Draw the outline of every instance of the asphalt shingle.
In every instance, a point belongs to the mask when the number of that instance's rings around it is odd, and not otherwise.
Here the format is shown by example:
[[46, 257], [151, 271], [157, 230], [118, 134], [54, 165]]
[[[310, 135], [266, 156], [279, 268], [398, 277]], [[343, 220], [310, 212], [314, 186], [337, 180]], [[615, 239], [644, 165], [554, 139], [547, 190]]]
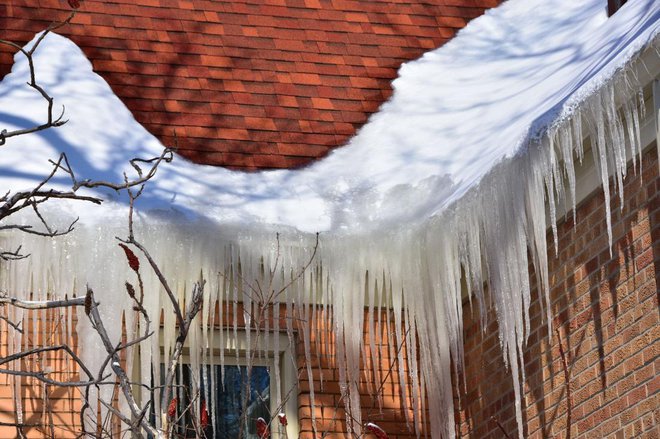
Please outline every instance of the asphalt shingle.
[[[244, 169], [297, 167], [323, 156], [332, 149], [345, 143], [391, 93], [390, 83], [402, 63], [444, 43], [472, 18], [497, 5], [498, 0], [441, 0], [378, 2], [363, 0], [213, 0], [85, 0], [71, 25], [60, 31], [81, 47], [94, 66], [133, 113], [136, 119], [166, 144], [173, 145], [173, 133], [176, 129], [179, 153], [193, 161]], [[29, 0], [9, 0], [9, 5], [0, 6], [1, 37], [23, 45], [55, 18], [65, 18], [67, 2], [63, 0], [40, 0], [37, 6]], [[0, 75], [4, 76], [11, 68], [13, 54], [8, 47], [0, 47]]]

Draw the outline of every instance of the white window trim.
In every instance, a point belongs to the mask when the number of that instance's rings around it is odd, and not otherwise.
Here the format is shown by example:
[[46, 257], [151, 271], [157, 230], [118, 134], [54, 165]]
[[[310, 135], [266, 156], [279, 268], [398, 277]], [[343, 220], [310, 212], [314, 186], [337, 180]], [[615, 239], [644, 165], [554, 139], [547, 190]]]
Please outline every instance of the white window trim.
[[[660, 130], [659, 132], [660, 120], [659, 108], [660, 102], [660, 82], [657, 78], [649, 81], [645, 87], [645, 109], [646, 117], [640, 123], [640, 134], [641, 146], [643, 153], [647, 152], [655, 140], [657, 144], [659, 158], [660, 156]], [[585, 147], [583, 162], [575, 164], [576, 182], [576, 207], [595, 192], [600, 189], [602, 183], [598, 173], [590, 147]], [[557, 211], [556, 216], [558, 221], [564, 218], [570, 211], [570, 206], [562, 204], [556, 204]], [[650, 66], [646, 62], [648, 57], [644, 57], [641, 61], [643, 65], [657, 69], [658, 65]], [[632, 158], [628, 158], [627, 166], [632, 162]], [[569, 184], [565, 180], [564, 185]], [[653, 89], [649, 90], [649, 85]], [[656, 60], [656, 64], [660, 61]]]
[[[291, 389], [289, 398], [283, 408], [287, 418], [287, 437], [296, 438], [299, 432], [298, 411], [297, 370], [295, 352], [295, 346], [291, 346], [290, 341], [286, 333], [281, 332], [276, 334], [279, 338], [279, 350], [275, 353], [273, 340], [271, 339], [267, 358], [260, 357], [259, 353], [265, 348], [265, 341], [262, 337], [256, 347], [257, 353], [253, 361], [253, 366], [267, 366], [274, 374], [275, 361], [279, 361], [280, 379], [280, 394], [283, 400]], [[224, 365], [246, 365], [245, 355], [248, 350], [247, 336], [244, 329], [238, 328], [237, 338], [233, 336], [233, 329], [225, 330], [229, 337], [225, 336], [224, 351]], [[280, 438], [277, 415], [274, 411], [277, 403], [275, 396], [277, 392], [275, 379], [270, 379], [271, 411], [274, 417], [271, 423], [271, 438], [276, 439]], [[212, 359], [218, 362], [212, 361], [208, 364], [220, 365], [220, 347], [214, 349]], [[214, 341], [218, 340], [219, 330], [215, 330]], [[273, 337], [272, 331], [269, 337]]]
[[[295, 346], [292, 346], [286, 332], [278, 332], [279, 346], [278, 352], [274, 351], [273, 335], [272, 331], [268, 357], [264, 358], [257, 353], [253, 361], [253, 366], [266, 366], [274, 373], [275, 360], [279, 361], [280, 377], [280, 394], [283, 400], [290, 391], [290, 396], [283, 408], [286, 415], [288, 424], [286, 429], [288, 438], [297, 438], [300, 429], [298, 419], [298, 385]], [[247, 338], [245, 329], [238, 328], [237, 337], [234, 337], [233, 329], [225, 329], [224, 346], [213, 346], [208, 365], [220, 365], [220, 350], [224, 350], [224, 366], [246, 365], [245, 355], [248, 350]], [[276, 408], [276, 380], [270, 379], [271, 411], [274, 417], [270, 425], [271, 439], [280, 439], [285, 436], [279, 434], [277, 414], [273, 412]], [[140, 381], [140, 374], [139, 361], [134, 361], [133, 375], [136, 382]], [[180, 364], [190, 364], [190, 358], [186, 347], [180, 359]], [[216, 344], [220, 339], [220, 329], [215, 329], [211, 340]], [[266, 343], [262, 337], [256, 347], [259, 351], [263, 351]], [[162, 350], [164, 345], [163, 340], [163, 333], [162, 328], [159, 332], [159, 344]]]

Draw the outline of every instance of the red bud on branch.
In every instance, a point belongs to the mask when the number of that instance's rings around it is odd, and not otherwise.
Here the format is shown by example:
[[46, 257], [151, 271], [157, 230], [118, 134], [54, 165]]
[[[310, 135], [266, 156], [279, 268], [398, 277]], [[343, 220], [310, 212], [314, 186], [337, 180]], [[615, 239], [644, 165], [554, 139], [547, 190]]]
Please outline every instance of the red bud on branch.
[[270, 438], [270, 433], [268, 427], [268, 425], [263, 418], [259, 417], [256, 422], [256, 429], [257, 435], [259, 439], [265, 439]]
[[376, 438], [381, 439], [388, 439], [388, 436], [386, 432], [376, 424], [369, 422], [371, 423], [367, 423], [365, 427], [367, 431], [373, 434]]
[[139, 259], [137, 257], [134, 253], [129, 247], [122, 243], [118, 244], [124, 251], [126, 255], [130, 268], [137, 273], [140, 267]]
[[170, 419], [171, 419], [175, 418], [177, 410], [177, 399], [175, 396], [170, 402], [168, 407], [167, 414]]
[[202, 430], [206, 429], [209, 424], [209, 417], [206, 403], [205, 399], [201, 401], [200, 416], [200, 425], [202, 429]]

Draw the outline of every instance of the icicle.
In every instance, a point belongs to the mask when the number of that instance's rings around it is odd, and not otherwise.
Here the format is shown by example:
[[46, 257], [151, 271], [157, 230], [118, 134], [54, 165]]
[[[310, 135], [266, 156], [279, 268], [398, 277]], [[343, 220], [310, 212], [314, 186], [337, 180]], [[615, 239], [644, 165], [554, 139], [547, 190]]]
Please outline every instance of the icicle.
[[321, 390], [323, 390], [325, 375], [323, 365], [323, 357], [327, 358], [328, 354], [327, 350], [323, 350], [328, 337], [327, 333], [330, 327], [325, 323], [325, 293], [323, 287], [323, 276], [321, 268], [318, 263], [314, 269], [314, 282], [316, 286], [316, 294], [309, 299], [315, 304], [314, 317], [316, 340], [316, 355], [319, 373], [319, 385]]
[[[234, 340], [238, 340], [238, 319], [239, 297], [239, 293], [242, 293], [243, 289], [243, 279], [241, 269], [241, 258], [239, 253], [236, 257], [236, 266], [232, 267], [232, 278], [231, 290], [233, 293], [232, 304], [233, 316], [233, 332]], [[237, 342], [235, 345], [235, 355], [239, 358], [239, 347]], [[223, 381], [223, 387], [224, 385], [224, 379]]]
[[[293, 301], [295, 296], [296, 285], [292, 285], [292, 286], [284, 291], [286, 304], [285, 319], [286, 327], [286, 331], [289, 343], [291, 347], [295, 346], [293, 322], [296, 317], [294, 313]], [[292, 355], [291, 359], [294, 367], [296, 367], [296, 362]]]
[[611, 217], [610, 200], [609, 172], [604, 115], [602, 111], [603, 105], [601, 92], [596, 94], [591, 105], [591, 111], [594, 116], [594, 122], [596, 126], [595, 131], [596, 136], [595, 141], [594, 155], [595, 161], [598, 165], [599, 172], [603, 189], [606, 214], [606, 220], [609, 246], [611, 254], [612, 244]]
[[558, 236], [556, 222], [556, 203], [555, 198], [557, 178], [556, 177], [557, 172], [556, 170], [558, 166], [556, 160], [553, 139], [551, 135], [547, 137], [548, 145], [543, 145], [544, 149], [547, 149], [548, 155], [544, 172], [545, 183], [550, 216], [550, 222], [552, 230], [554, 242], [555, 255], [558, 255]]
[[[252, 328], [253, 304], [251, 292], [242, 289], [242, 295], [243, 315], [244, 325], [243, 330], [245, 335], [246, 345], [246, 350], [243, 354], [249, 368], [253, 367], [253, 359], [258, 353], [258, 345], [253, 348], [252, 339]], [[255, 331], [255, 340], [258, 333], [258, 327]], [[248, 266], [247, 273], [249, 273], [251, 267]], [[245, 282], [244, 288], [249, 288]], [[238, 342], [237, 345], [237, 352], [239, 352], [238, 347]]]
[[[391, 317], [392, 313], [386, 305], [385, 311], [386, 315], [385, 324], [388, 353], [387, 357], [389, 361], [393, 361], [396, 356], [396, 351], [394, 347], [394, 333], [392, 329]], [[386, 295], [392, 302], [392, 286], [390, 281], [388, 287]]]
[[[284, 292], [264, 315], [266, 326], [255, 329], [251, 314], [261, 303], [249, 293], [249, 284], [259, 280], [264, 287], [271, 279], [276, 290], [293, 278], [309, 254], [311, 243], [296, 233], [282, 234], [281, 259], [273, 255], [272, 238], [256, 227], [237, 233], [212, 223], [192, 232], [189, 224], [178, 226], [167, 223], [169, 234], [162, 234], [162, 224], [147, 214], [138, 234], [151, 244], [163, 271], [177, 280], [171, 282], [180, 303], [189, 303], [192, 283], [201, 269], [210, 284], [204, 295], [203, 310], [189, 337], [191, 377], [198, 384], [203, 381], [207, 400], [224, 384], [226, 353], [246, 358], [244, 339], [259, 348], [261, 357], [274, 357], [275, 401], [280, 401], [280, 333], [285, 333], [292, 348], [296, 335], [302, 338], [312, 401], [322, 379], [313, 382], [313, 365], [334, 356], [339, 373], [340, 391], [348, 412], [360, 413], [359, 379], [367, 377], [373, 393], [385, 373], [379, 369], [386, 357], [399, 367], [393, 371], [400, 384], [401, 404], [418, 434], [427, 408], [432, 437], [454, 437], [451, 378], [463, 369], [463, 288], [470, 304], [478, 303], [482, 328], [486, 329], [488, 306], [495, 307], [504, 362], [513, 375], [517, 422], [521, 422], [522, 396], [525, 374], [522, 355], [530, 330], [531, 289], [527, 266], [532, 262], [548, 326], [552, 326], [546, 231], [551, 226], [556, 250], [558, 207], [571, 205], [574, 222], [576, 213], [576, 161], [583, 162], [583, 138], [588, 135], [605, 196], [608, 237], [612, 248], [609, 177], [613, 177], [615, 188], [621, 198], [628, 159], [641, 163], [640, 127], [644, 105], [633, 84], [627, 87], [624, 73], [579, 102], [567, 102], [562, 117], [511, 157], [494, 167], [460, 202], [439, 209], [435, 218], [362, 236], [331, 232], [325, 237], [317, 259], [307, 273]], [[35, 250], [29, 263], [1, 265], [0, 287], [26, 297], [45, 298], [77, 293], [90, 281], [105, 307], [125, 312], [130, 306], [110, 300], [128, 278], [116, 256], [114, 237], [122, 231], [82, 226], [69, 236], [52, 241], [1, 235], [8, 247], [18, 243]], [[139, 344], [140, 372], [146, 381], [153, 371], [154, 385], [161, 382], [160, 366], [169, 361], [176, 336], [176, 322], [170, 304], [156, 278], [145, 267], [145, 306], [155, 322], [162, 322], [162, 342], [158, 336]], [[80, 337], [81, 349], [87, 359], [100, 349], [94, 337]], [[72, 338], [73, 311], [62, 314], [67, 340]], [[32, 333], [45, 335], [46, 327], [24, 318]], [[31, 343], [17, 334], [10, 342], [13, 350]], [[84, 315], [78, 316], [78, 335], [90, 330]], [[126, 328], [145, 322], [126, 313]], [[359, 435], [360, 421], [346, 420], [350, 430]], [[219, 364], [219, 375], [213, 368], [209, 378], [206, 365]], [[297, 367], [292, 353], [282, 357]], [[218, 410], [210, 403], [214, 425]], [[264, 272], [279, 267], [269, 280]], [[222, 270], [225, 277], [216, 280], [214, 274]], [[142, 402], [151, 396], [143, 389]], [[244, 316], [245, 330], [239, 327]]]
[[575, 168], [573, 158], [573, 148], [574, 142], [572, 128], [573, 128], [572, 124], [566, 124], [565, 128], [559, 131], [559, 146], [561, 155], [564, 165], [564, 173], [568, 180], [571, 205], [571, 209], [573, 216], [573, 221], [575, 224], [576, 206], [576, 185]]
[[[16, 412], [16, 419], [19, 424], [24, 423], [24, 419], [22, 393], [21, 389], [22, 381], [19, 376], [13, 376], [10, 381], [13, 385], [14, 408]], [[22, 335], [20, 331], [13, 331], [13, 336], [8, 336], [10, 352], [19, 352], [22, 344]], [[22, 323], [22, 328], [26, 327], [24, 318], [25, 314], [24, 310], [20, 308], [13, 308], [9, 314], [12, 322]], [[11, 369], [15, 371], [20, 371], [21, 367], [20, 362], [12, 362]]]
[[[303, 302], [300, 305], [301, 313], [300, 315], [304, 354], [307, 377], [309, 384], [309, 392], [311, 411], [311, 419], [314, 435], [317, 435], [315, 404], [315, 394], [313, 372], [311, 358], [312, 358], [310, 342], [310, 336], [311, 338], [309, 322], [310, 317], [309, 312], [309, 305]], [[303, 281], [300, 287], [294, 289], [299, 290], [299, 294], [303, 294], [306, 286], [304, 282], [304, 276], [302, 276]]]
[[[527, 241], [532, 257], [533, 264], [542, 299], [539, 301], [542, 309], [546, 314], [546, 323], [551, 334], [552, 327], [550, 290], [547, 257], [547, 244], [545, 232], [547, 228], [545, 209], [545, 201], [543, 185], [542, 171], [532, 157], [528, 162], [527, 170], [528, 174], [525, 178], [527, 182], [527, 190], [525, 196], [525, 207], [527, 223]], [[533, 150], [530, 154], [538, 154], [539, 150]], [[582, 132], [579, 128], [573, 132]], [[574, 216], [576, 211], [574, 204], [573, 209]]]
[[[629, 135], [630, 137], [635, 139], [634, 141], [637, 146], [639, 163], [639, 170], [640, 180], [642, 173], [643, 146], [641, 139], [641, 131], [640, 129], [641, 121], [644, 117], [645, 109], [645, 104], [643, 96], [643, 91], [639, 90], [638, 94], [639, 98], [638, 100], [633, 100], [632, 104], [633, 130]], [[656, 142], [659, 144], [657, 148], [660, 148], [660, 142]], [[655, 80], [654, 86], [658, 83]]]
[[271, 306], [266, 306], [264, 309], [264, 317], [265, 327], [263, 331], [263, 337], [264, 341], [263, 345], [262, 354], [263, 358], [269, 358], [271, 350], [271, 339], [270, 316]]
[[[369, 384], [369, 393], [374, 396], [372, 386], [372, 382], [377, 385], [380, 381], [380, 377], [378, 372], [380, 363], [378, 361], [376, 350], [376, 339], [377, 335], [375, 331], [374, 322], [375, 318], [374, 313], [374, 308], [376, 293], [377, 295], [378, 284], [377, 280], [374, 281], [374, 285], [372, 288], [369, 284], [368, 272], [367, 271], [366, 282], [366, 286], [368, 297], [367, 303], [368, 305], [368, 314], [367, 318], [368, 326], [369, 350], [371, 358], [371, 380], [367, 375], [366, 379]], [[365, 366], [365, 372], [367, 369]]]
[[[217, 418], [217, 403], [214, 399], [207, 400], [207, 407], [211, 406], [211, 411], [212, 429], [214, 437], [215, 437], [217, 430], [218, 432]], [[211, 395], [218, 395], [219, 391], [218, 380], [218, 376], [215, 368], [216, 364], [215, 362], [209, 367], [211, 368], [210, 381]], [[222, 363], [216, 366], [220, 369], [221, 373], [224, 371], [224, 364]], [[223, 379], [221, 374], [221, 376], [221, 382]]]
[[373, 338], [373, 315], [372, 298], [373, 290], [370, 289], [370, 284], [369, 273], [367, 270], [364, 277], [363, 293], [367, 300], [367, 323], [368, 351], [363, 352], [362, 359], [362, 366], [361, 366], [363, 378], [367, 385], [367, 391], [369, 395], [373, 395], [374, 391], [373, 382], [373, 377], [375, 377], [375, 373], [373, 373], [373, 367], [374, 365], [370, 358], [375, 350]]
[[[219, 346], [219, 358], [220, 382], [224, 384], [225, 362], [225, 351], [228, 350], [225, 339], [229, 334], [230, 326], [227, 320], [230, 319], [232, 304], [232, 293], [231, 268], [232, 260], [231, 247], [224, 250], [227, 256], [225, 262], [225, 273], [221, 275], [222, 279], [217, 302], [218, 311], [217, 318], [212, 327], [217, 330], [218, 334], [218, 341], [217, 345], [212, 341], [211, 346]], [[214, 394], [217, 394], [217, 388], [216, 375], [214, 371], [212, 375]], [[215, 329], [212, 333], [212, 340], [215, 338]], [[215, 413], [212, 417], [215, 421]], [[217, 364], [214, 360], [212, 364]], [[226, 274], [229, 273], [229, 278]], [[213, 409], [215, 411], [215, 404]]]
[[623, 136], [621, 123], [617, 115], [616, 102], [613, 85], [610, 85], [605, 88], [607, 105], [606, 110], [607, 125], [609, 129], [608, 138], [609, 145], [613, 153], [615, 166], [615, 179], [616, 187], [620, 200], [620, 209], [623, 210], [624, 203], [623, 182], [626, 172], [625, 144]]
[[408, 362], [409, 377], [410, 381], [414, 429], [418, 438], [420, 437], [422, 425], [420, 401], [423, 397], [420, 393], [418, 378], [417, 351], [417, 343], [416, 336], [417, 330], [414, 318], [412, 318], [410, 309], [406, 309], [406, 320], [409, 325], [407, 332], [406, 343], [406, 355]]
[[[382, 274], [381, 289], [378, 291], [378, 284], [375, 285], [377, 304], [376, 313], [377, 311], [377, 320], [375, 333], [379, 341], [379, 347], [377, 351], [377, 357], [376, 361], [378, 372], [378, 382], [384, 385], [383, 378], [383, 374], [380, 370], [380, 365], [384, 364], [383, 355], [384, 346], [388, 346], [384, 342], [387, 335], [383, 333], [385, 329], [382, 321], [383, 313], [386, 312], [385, 277], [385, 273], [383, 270]], [[383, 392], [381, 391], [378, 397], [379, 408], [382, 412], [383, 400]]]
[[273, 323], [274, 321], [273, 330], [273, 345], [274, 371], [273, 375], [275, 380], [275, 406], [280, 407], [282, 403], [281, 388], [280, 365], [280, 303], [279, 301], [273, 305]]

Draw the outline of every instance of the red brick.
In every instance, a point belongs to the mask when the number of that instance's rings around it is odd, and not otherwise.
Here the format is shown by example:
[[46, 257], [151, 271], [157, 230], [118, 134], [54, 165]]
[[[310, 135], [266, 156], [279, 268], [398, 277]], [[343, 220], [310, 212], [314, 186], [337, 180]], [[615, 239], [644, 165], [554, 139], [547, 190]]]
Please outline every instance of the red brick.
[[[660, 317], [657, 311], [657, 251], [653, 254], [654, 237], [646, 238], [654, 223], [649, 214], [654, 197], [643, 196], [633, 202], [625, 202], [621, 226], [614, 229], [614, 259], [610, 259], [609, 252], [600, 241], [607, 240], [602, 195], [597, 193], [582, 202], [577, 212], [577, 224], [562, 223], [558, 228], [560, 241], [559, 260], [549, 255], [553, 308], [556, 326], [561, 326], [563, 342], [571, 346], [566, 351], [568, 355], [571, 387], [572, 437], [582, 439], [615, 435], [619, 437], [643, 437], [644, 422], [653, 427], [653, 412], [656, 408], [660, 382], [658, 378], [657, 362], [660, 355]], [[503, 402], [512, 391], [510, 374], [501, 367], [501, 352], [492, 348], [498, 344], [496, 327], [489, 326], [483, 340], [480, 331], [473, 329], [477, 316], [465, 311], [464, 324], [466, 347], [466, 363], [479, 366], [467, 369], [468, 395], [462, 398], [462, 408], [472, 416], [458, 421], [465, 437], [500, 438], [502, 433], [492, 429], [490, 417], [494, 412], [503, 425], [512, 425], [508, 432], [514, 438], [516, 434], [515, 412], [511, 402]], [[525, 350], [527, 381], [525, 385], [525, 404], [523, 408], [528, 437], [565, 437], [566, 413], [567, 406], [562, 365], [558, 352], [556, 337], [551, 340], [534, 335], [545, 330], [536, 316], [540, 314], [539, 297], [535, 294], [532, 305], [532, 335]], [[650, 170], [645, 177], [648, 184], [655, 188], [659, 179], [657, 158], [652, 151], [644, 157], [644, 169]], [[633, 197], [640, 181], [633, 179], [625, 180], [625, 193]], [[583, 250], [576, 253], [572, 246]], [[636, 241], [629, 238], [636, 233]]]

